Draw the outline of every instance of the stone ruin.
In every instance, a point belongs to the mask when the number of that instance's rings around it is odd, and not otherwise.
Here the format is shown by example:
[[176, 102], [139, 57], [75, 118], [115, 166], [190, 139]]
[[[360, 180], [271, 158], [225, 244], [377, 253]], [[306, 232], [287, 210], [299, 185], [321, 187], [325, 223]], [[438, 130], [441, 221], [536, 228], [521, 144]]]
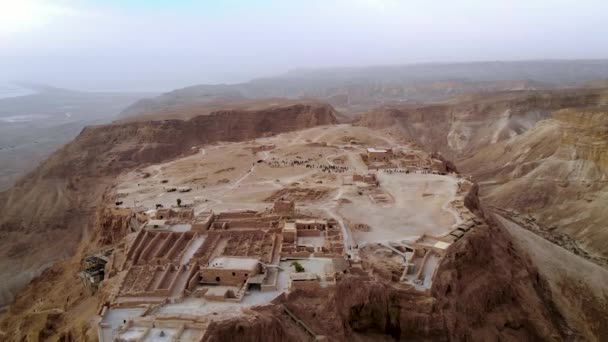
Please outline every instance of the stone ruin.
[[294, 215], [295, 211], [295, 205], [294, 201], [277, 200], [274, 204], [272, 212], [273, 214], [280, 215], [290, 216]]
[[[276, 290], [277, 266], [282, 258], [295, 256], [344, 257], [344, 248], [340, 231], [335, 220], [322, 220], [306, 217], [295, 217], [295, 202], [278, 200], [270, 211], [255, 211], [247, 210], [223, 212], [216, 214], [211, 211], [202, 213], [192, 218], [192, 211], [157, 210], [154, 217], [167, 216], [170, 220], [192, 222], [191, 230], [175, 231], [168, 229], [141, 229], [129, 247], [121, 267], [127, 272], [120, 285], [117, 295], [123, 302], [144, 301], [158, 303], [170, 298], [181, 298], [188, 295], [216, 300], [241, 301], [248, 287], [254, 285], [264, 290]], [[294, 232], [292, 236], [286, 228], [285, 216], [293, 220]]]
[[376, 188], [379, 184], [379, 182], [375, 174], [370, 173], [370, 174], [365, 175], [355, 174], [351, 177], [354, 182], [360, 182], [365, 183], [372, 186], [376, 186]]

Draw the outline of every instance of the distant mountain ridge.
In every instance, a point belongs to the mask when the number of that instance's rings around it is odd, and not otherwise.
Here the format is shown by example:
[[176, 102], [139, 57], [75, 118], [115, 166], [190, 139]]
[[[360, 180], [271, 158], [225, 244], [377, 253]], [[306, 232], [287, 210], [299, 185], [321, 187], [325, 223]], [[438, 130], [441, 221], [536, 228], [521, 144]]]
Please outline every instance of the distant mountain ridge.
[[445, 63], [349, 68], [298, 69], [276, 77], [261, 78], [237, 84], [197, 85], [171, 91], [157, 97], [140, 100], [122, 111], [121, 117], [135, 117], [140, 114], [179, 108], [181, 106], [230, 100], [235, 101], [269, 98], [281, 98], [296, 99], [309, 98], [327, 102], [338, 109], [356, 113], [361, 113], [378, 104], [425, 101], [438, 101], [470, 93], [482, 93], [509, 90], [532, 90], [574, 87], [583, 83], [608, 78], [608, 59], [606, 60], [552, 60], [501, 62]]

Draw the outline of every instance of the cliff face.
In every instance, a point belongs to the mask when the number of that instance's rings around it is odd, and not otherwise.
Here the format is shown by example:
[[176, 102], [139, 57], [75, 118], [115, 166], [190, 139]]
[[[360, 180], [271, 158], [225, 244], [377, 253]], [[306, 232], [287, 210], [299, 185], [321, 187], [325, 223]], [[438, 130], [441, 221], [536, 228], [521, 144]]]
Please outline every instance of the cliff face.
[[592, 162], [596, 165], [600, 172], [597, 176], [604, 180], [607, 173], [608, 175], [608, 107], [598, 107], [600, 108], [576, 109], [567, 109], [555, 112], [552, 117], [559, 123], [562, 129], [561, 136], [560, 147], [557, 152], [557, 156], [564, 159], [583, 160]]
[[608, 256], [608, 232], [604, 229], [605, 213], [603, 209], [608, 198], [608, 111], [600, 107], [592, 109], [566, 109], [554, 112], [552, 118], [539, 123], [533, 129], [518, 137], [481, 149], [471, 156], [460, 161], [459, 168], [465, 172], [473, 175], [482, 185], [482, 192], [485, 200], [498, 207], [532, 214], [545, 226], [556, 226], [558, 231], [567, 233], [592, 251]]
[[[0, 305], [7, 304], [19, 289], [46, 267], [59, 258], [71, 256], [81, 238], [90, 235], [87, 227], [96, 224], [93, 220], [99, 202], [105, 190], [112, 182], [113, 177], [123, 171], [150, 163], [156, 163], [196, 151], [192, 147], [218, 141], [238, 141], [316, 126], [336, 123], [335, 111], [329, 106], [321, 104], [295, 104], [287, 106], [247, 111], [240, 110], [221, 111], [187, 120], [172, 120], [119, 123], [85, 128], [78, 137], [53, 154], [30, 174], [22, 179], [12, 188], [0, 194], [0, 258]], [[112, 239], [111, 235], [101, 238]]]
[[395, 127], [404, 135], [429, 151], [439, 151], [451, 159], [455, 160], [462, 156], [468, 155], [485, 146], [499, 142], [521, 134], [532, 128], [538, 121], [550, 118], [552, 111], [565, 108], [594, 106], [605, 102], [608, 97], [606, 89], [583, 90], [537, 91], [506, 92], [486, 95], [472, 96], [434, 105], [383, 107], [365, 114], [359, 124], [369, 127], [380, 128]]
[[115, 209], [106, 207], [101, 209], [97, 212], [94, 232], [96, 236], [93, 242], [97, 245], [104, 246], [117, 244], [129, 233], [136, 229], [145, 222], [146, 218], [140, 217], [130, 209]]

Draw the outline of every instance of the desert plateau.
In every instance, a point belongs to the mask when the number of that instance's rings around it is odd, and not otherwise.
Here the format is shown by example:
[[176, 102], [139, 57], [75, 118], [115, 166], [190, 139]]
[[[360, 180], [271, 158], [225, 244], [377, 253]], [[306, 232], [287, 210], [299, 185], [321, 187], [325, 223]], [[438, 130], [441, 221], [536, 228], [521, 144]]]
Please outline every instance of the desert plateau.
[[103, 342], [466, 341], [608, 341], [608, 48], [605, 15], [608, 5], [591, 0], [580, 3], [539, 1], [426, 3], [385, 0], [364, 1], [216, 2], [7, 0], [0, 3], [0, 245], [0, 342]]

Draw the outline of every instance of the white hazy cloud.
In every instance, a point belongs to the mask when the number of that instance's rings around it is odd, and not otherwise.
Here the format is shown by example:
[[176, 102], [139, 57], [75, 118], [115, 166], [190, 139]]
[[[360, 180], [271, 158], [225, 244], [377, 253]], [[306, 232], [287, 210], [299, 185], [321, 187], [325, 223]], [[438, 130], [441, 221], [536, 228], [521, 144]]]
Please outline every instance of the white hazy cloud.
[[442, 61], [499, 60], [556, 58], [608, 58], [608, 29], [605, 25], [608, 1], [592, 0], [521, 0], [499, 1], [463, 0], [441, 1], [411, 0], [360, 0], [254, 1], [238, 0], [199, 2], [191, 4], [152, 1], [18, 0], [0, 0], [0, 79], [21, 80], [84, 89], [166, 90], [191, 84], [214, 82], [234, 82], [278, 73], [300, 67], [348, 66]]
[[34, 29], [39, 29], [43, 28], [54, 20], [60, 20], [66, 17], [81, 16], [88, 16], [92, 13], [64, 5], [60, 2], [55, 2], [40, 0], [0, 0], [0, 35], [5, 35], [23, 32], [27, 32]]

